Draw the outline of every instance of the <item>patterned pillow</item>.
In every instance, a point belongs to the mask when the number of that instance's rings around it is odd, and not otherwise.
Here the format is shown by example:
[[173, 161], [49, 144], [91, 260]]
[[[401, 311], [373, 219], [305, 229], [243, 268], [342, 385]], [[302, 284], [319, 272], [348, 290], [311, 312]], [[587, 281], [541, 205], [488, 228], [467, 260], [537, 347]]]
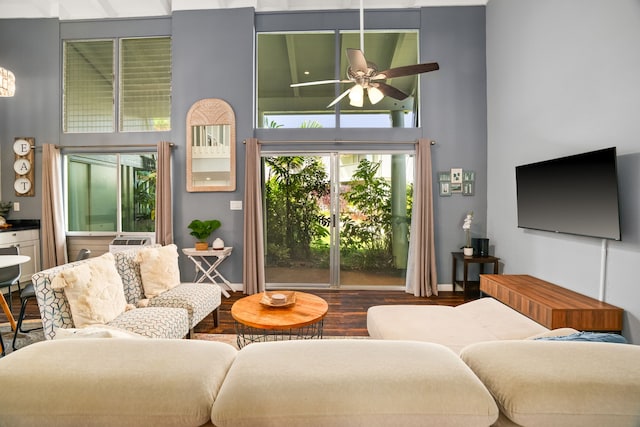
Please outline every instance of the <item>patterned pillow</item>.
[[180, 273], [178, 263], [178, 257], [177, 246], [173, 244], [157, 248], [143, 248], [138, 252], [136, 260], [140, 266], [140, 272], [143, 286], [146, 298], [150, 299], [180, 284]]
[[53, 289], [63, 289], [71, 310], [74, 325], [79, 328], [91, 325], [105, 324], [113, 320], [125, 311], [128, 305], [125, 298], [121, 279], [116, 269], [113, 255], [108, 253], [99, 257], [93, 258], [87, 262], [62, 271], [53, 278], [51, 285]]

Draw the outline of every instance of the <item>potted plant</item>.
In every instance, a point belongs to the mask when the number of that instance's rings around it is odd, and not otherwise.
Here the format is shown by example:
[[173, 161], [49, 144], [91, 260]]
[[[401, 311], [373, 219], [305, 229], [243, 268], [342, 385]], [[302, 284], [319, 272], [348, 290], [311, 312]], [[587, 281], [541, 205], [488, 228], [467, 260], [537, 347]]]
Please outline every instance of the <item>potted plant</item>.
[[471, 244], [471, 235], [470, 231], [473, 218], [473, 211], [469, 211], [463, 221], [463, 225], [462, 227], [465, 232], [465, 236], [466, 240], [465, 245], [463, 248], [463, 252], [465, 256], [473, 256], [473, 248]]
[[6, 219], [12, 207], [13, 203], [11, 202], [4, 202], [0, 201], [0, 216], [5, 218]]
[[196, 250], [208, 250], [208, 239], [212, 233], [216, 230], [221, 226], [221, 222], [218, 220], [203, 220], [194, 219], [188, 226], [189, 229], [191, 229], [190, 235], [194, 236], [197, 240], [195, 247]]

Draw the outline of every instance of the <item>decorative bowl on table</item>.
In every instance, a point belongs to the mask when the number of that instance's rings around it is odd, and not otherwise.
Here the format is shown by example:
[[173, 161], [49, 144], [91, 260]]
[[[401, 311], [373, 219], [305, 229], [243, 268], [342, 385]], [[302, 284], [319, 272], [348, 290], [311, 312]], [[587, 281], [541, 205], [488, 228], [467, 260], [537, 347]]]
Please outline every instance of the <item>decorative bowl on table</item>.
[[296, 296], [296, 291], [277, 291], [271, 292], [265, 291], [260, 302], [263, 305], [271, 307], [287, 307], [295, 304]]

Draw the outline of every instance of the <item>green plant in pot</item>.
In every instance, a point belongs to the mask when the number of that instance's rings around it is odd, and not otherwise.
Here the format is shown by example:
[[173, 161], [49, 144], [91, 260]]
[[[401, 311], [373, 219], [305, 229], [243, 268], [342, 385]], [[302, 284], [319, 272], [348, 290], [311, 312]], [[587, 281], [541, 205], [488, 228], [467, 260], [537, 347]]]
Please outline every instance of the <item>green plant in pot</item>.
[[221, 226], [221, 222], [218, 220], [203, 220], [194, 219], [188, 226], [189, 229], [191, 229], [190, 235], [194, 236], [197, 240], [195, 247], [196, 250], [208, 250], [208, 240], [211, 234]]

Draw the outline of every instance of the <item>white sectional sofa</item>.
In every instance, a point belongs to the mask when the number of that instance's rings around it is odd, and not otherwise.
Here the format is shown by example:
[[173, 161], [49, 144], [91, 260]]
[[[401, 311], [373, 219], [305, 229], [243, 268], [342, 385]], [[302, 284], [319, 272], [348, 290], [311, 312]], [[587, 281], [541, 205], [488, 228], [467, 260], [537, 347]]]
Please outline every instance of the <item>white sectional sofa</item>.
[[357, 339], [291, 341], [250, 344], [239, 351], [227, 344], [208, 341], [116, 338], [84, 339], [49, 340], [31, 345], [0, 359], [0, 426], [180, 426], [257, 427], [265, 426], [318, 427], [351, 426], [556, 426], [607, 427], [640, 425], [640, 346], [626, 344], [508, 340], [472, 344], [461, 351], [460, 356], [443, 345], [425, 342]]
[[[487, 341], [523, 339], [540, 334], [548, 333], [549, 329], [521, 314], [493, 298], [482, 298], [453, 307], [430, 305], [392, 305], [372, 306], [367, 313], [367, 326], [370, 337], [377, 339], [402, 340], [413, 340], [438, 343], [447, 346], [457, 353], [470, 344]], [[558, 333], [577, 331], [572, 329]]]

